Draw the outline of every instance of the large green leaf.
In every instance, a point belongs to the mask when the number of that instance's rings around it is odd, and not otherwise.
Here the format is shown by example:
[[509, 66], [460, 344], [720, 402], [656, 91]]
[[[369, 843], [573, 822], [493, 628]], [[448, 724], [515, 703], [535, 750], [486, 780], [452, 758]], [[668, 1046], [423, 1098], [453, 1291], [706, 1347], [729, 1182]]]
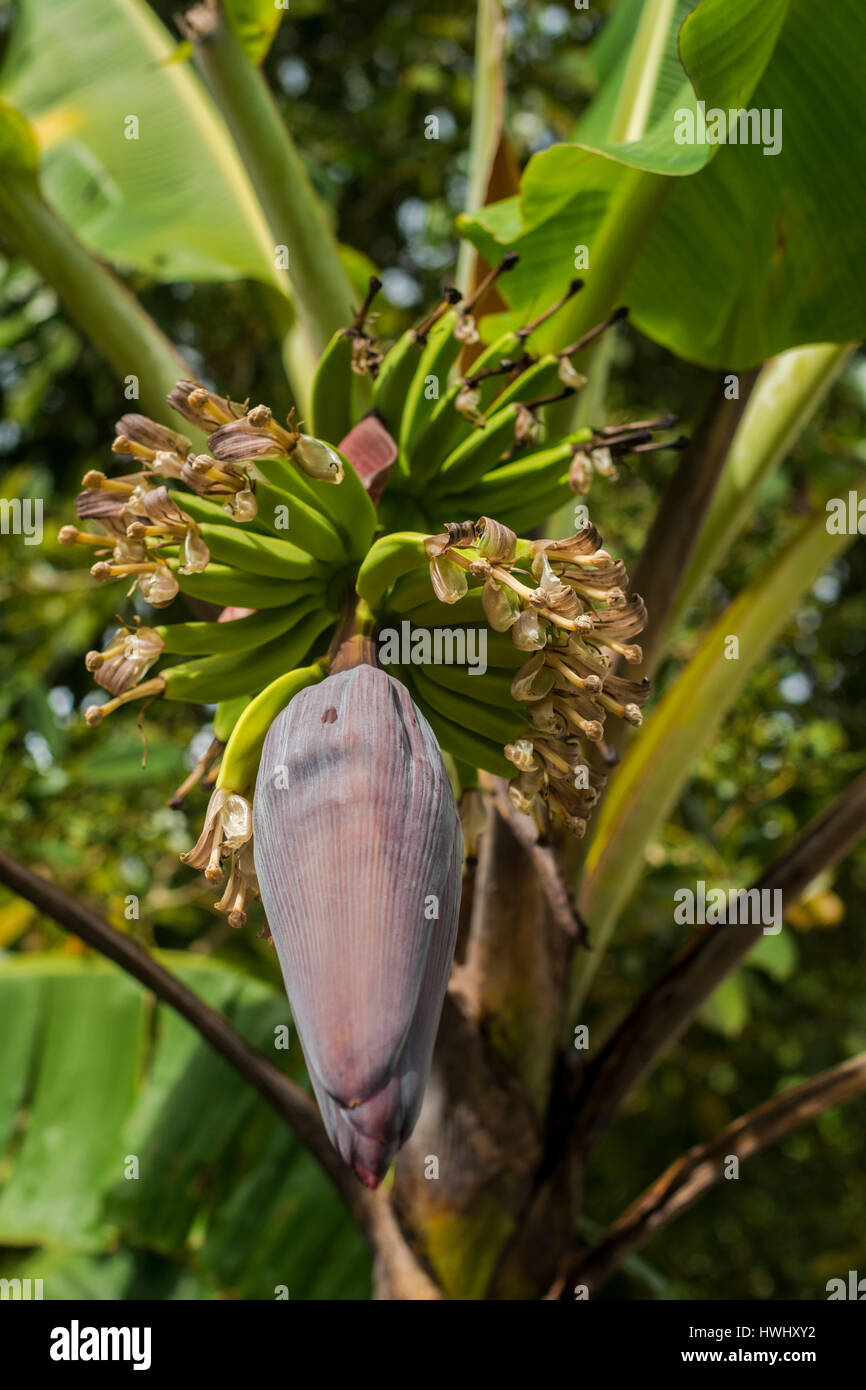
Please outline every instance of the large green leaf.
[[[575, 995], [577, 1006], [583, 1001], [617, 920], [644, 870], [644, 849], [665, 823], [687, 782], [696, 756], [709, 740], [745, 686], [748, 679], [823, 568], [852, 541], [853, 536], [828, 533], [826, 511], [822, 506], [802, 526], [771, 567], [738, 595], [705, 636], [695, 654], [648, 719], [613, 778], [599, 814], [588, 851], [579, 893], [579, 907], [592, 932], [593, 948], [579, 961]], [[853, 470], [838, 484], [841, 497], [861, 480]], [[738, 638], [737, 657], [729, 658], [728, 638]]]
[[[0, 962], [0, 1005], [5, 1023], [0, 1070], [0, 1246], [40, 1245], [49, 1263], [30, 1272], [49, 1280], [48, 1299], [78, 1287], [80, 1297], [207, 1297], [212, 1293], [273, 1300], [277, 1286], [286, 1286], [292, 1298], [365, 1298], [370, 1288], [366, 1248], [321, 1169], [283, 1123], [181, 1017], [163, 1005], [154, 1006], [139, 986], [106, 962], [26, 954]], [[284, 994], [212, 960], [162, 952], [160, 959], [214, 1007], [225, 1013], [248, 1039], [304, 1077], [297, 1040], [288, 1052], [275, 1050], [275, 1030], [290, 1023]], [[98, 1253], [115, 1246], [121, 1240], [124, 1260], [103, 1258]], [[83, 1252], [74, 1262], [58, 1258], [65, 1249]], [[137, 1177], [128, 1166], [130, 1156], [138, 1161]]]
[[246, 52], [254, 62], [259, 63], [264, 59], [272, 43], [284, 13], [289, 9], [289, 0], [222, 0], [222, 5], [231, 26]]
[[748, 518], [763, 484], [787, 455], [855, 349], [853, 344], [802, 347], [786, 352], [764, 365], [731, 445], [719, 483], [681, 583], [669, 625], [671, 633], [697, 597], [702, 585], [715, 571]]
[[5, 99], [32, 121], [41, 151], [41, 186], [49, 202], [91, 250], [120, 265], [134, 266], [162, 279], [251, 277], [288, 288], [275, 266], [273, 240], [245, 172], [224, 125], [191, 65], [169, 61], [176, 45], [144, 0], [22, 0], [0, 84]]
[[[684, 22], [679, 35], [679, 62], [672, 61], [671, 36], [683, 9], [673, 4], [626, 1], [615, 21], [636, 40], [623, 57], [608, 49], [606, 83], [576, 134], [581, 143], [556, 146], [529, 161], [519, 198], [499, 203], [463, 225], [488, 260], [513, 247], [523, 260], [503, 286], [520, 319], [559, 293], [577, 243], [589, 247], [587, 286], [567, 320], [570, 331], [609, 310], [614, 298], [625, 298], [640, 329], [680, 354], [709, 366], [745, 368], [793, 345], [858, 338], [866, 328], [866, 277], [855, 240], [866, 215], [866, 192], [858, 172], [866, 155], [866, 132], [859, 113], [860, 70], [866, 54], [866, 13], [858, 0], [839, 0], [817, 25], [807, 0], [701, 1]], [[746, 107], [782, 112], [782, 152], [768, 157], [759, 145], [676, 144], [674, 114], [699, 100], [724, 110]], [[654, 10], [669, 21], [664, 48], [648, 57], [650, 90], [632, 68], [642, 18]], [[634, 112], [645, 117], [644, 133], [638, 140], [621, 139]], [[617, 115], [623, 92], [627, 99], [625, 123]], [[620, 136], [619, 144], [604, 136], [605, 129]]]
[[73, 1251], [48, 1250], [40, 1248], [26, 1258], [12, 1257], [0, 1262], [0, 1277], [42, 1281], [39, 1285], [32, 1284], [46, 1301], [104, 1301], [143, 1300], [202, 1301], [218, 1296], [218, 1291], [209, 1286], [190, 1270], [174, 1261], [146, 1252], [127, 1250], [95, 1254]]
[[[28, 1121], [19, 1145], [13, 1144], [13, 1169], [0, 1194], [0, 1241], [5, 1244], [28, 1245], [38, 1243], [93, 1245], [101, 1243], [107, 1232], [100, 1215], [100, 1195], [107, 1181], [119, 1171], [122, 1157], [121, 1128], [131, 1108], [144, 1035], [143, 992], [118, 972], [82, 971], [73, 960], [55, 962], [48, 972], [26, 956], [0, 970], [0, 1012], [4, 1018], [3, 1087], [7, 1102], [13, 1097], [16, 1075], [20, 1089], [15, 1104], [27, 1103]], [[32, 1094], [24, 1092], [32, 1075]], [[10, 1014], [14, 1031], [7, 1031]]]
[[[694, 0], [629, 0], [623, 7], [622, 30], [632, 30], [632, 44], [619, 43], [600, 105], [612, 133], [606, 140], [599, 125], [599, 113], [591, 109], [576, 133], [581, 147], [637, 169], [664, 174], [688, 175], [702, 168], [711, 160], [715, 145], [680, 143], [676, 138], [678, 113], [686, 111], [696, 117], [698, 100], [723, 108], [748, 100], [769, 60], [787, 11], [788, 0], [704, 0], [695, 7]], [[609, 108], [611, 90], [617, 104]]]

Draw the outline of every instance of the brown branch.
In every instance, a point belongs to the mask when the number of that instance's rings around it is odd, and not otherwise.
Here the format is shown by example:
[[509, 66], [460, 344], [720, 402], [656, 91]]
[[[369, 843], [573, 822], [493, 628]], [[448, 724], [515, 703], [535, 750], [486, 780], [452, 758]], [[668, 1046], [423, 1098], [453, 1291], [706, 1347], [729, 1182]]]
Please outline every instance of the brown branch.
[[630, 679], [651, 672], [680, 587], [727, 458], [732, 441], [757, 379], [759, 368], [739, 374], [739, 400], [727, 400], [724, 395], [725, 373], [715, 379], [703, 412], [695, 428], [689, 447], [684, 451], [661, 499], [654, 521], [635, 569], [631, 588], [644, 598], [649, 615], [648, 625], [641, 637], [644, 659], [641, 672], [630, 671]]
[[[581, 1152], [585, 1154], [620, 1113], [629, 1096], [686, 1030], [703, 1002], [741, 962], [763, 934], [761, 924], [708, 926], [693, 939], [651, 988], [638, 1001], [583, 1074], [573, 1113], [572, 1133]], [[866, 831], [866, 773], [862, 774], [828, 807], [805, 828], [786, 851], [752, 886], [760, 890], [781, 890], [784, 908], [796, 902], [818, 873], [841, 860]]]
[[0, 850], [0, 881], [132, 976], [187, 1020], [211, 1046], [265, 1099], [318, 1161], [341, 1196], [349, 1212], [388, 1271], [390, 1287], [405, 1290], [398, 1296], [416, 1299], [435, 1299], [441, 1296], [419, 1265], [400, 1233], [387, 1194], [381, 1189], [374, 1194], [361, 1186], [330, 1144], [314, 1102], [226, 1019], [156, 961], [141, 945], [114, 929], [95, 912], [58, 887]]
[[585, 1285], [590, 1296], [598, 1292], [616, 1271], [624, 1260], [725, 1176], [726, 1161], [733, 1155], [742, 1161], [804, 1125], [829, 1108], [862, 1096], [866, 1090], [866, 1053], [862, 1053], [774, 1097], [734, 1121], [721, 1134], [707, 1144], [696, 1146], [672, 1164], [612, 1225], [600, 1241], [587, 1252], [572, 1257], [546, 1297], [563, 1301], [571, 1301], [575, 1285]]

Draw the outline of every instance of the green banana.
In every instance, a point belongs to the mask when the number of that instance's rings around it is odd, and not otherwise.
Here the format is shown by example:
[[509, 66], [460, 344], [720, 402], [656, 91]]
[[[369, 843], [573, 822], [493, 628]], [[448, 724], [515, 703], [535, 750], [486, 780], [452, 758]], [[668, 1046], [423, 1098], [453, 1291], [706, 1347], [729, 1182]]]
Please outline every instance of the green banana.
[[194, 598], [223, 606], [249, 607], [253, 609], [278, 608], [290, 605], [299, 599], [312, 594], [318, 595], [321, 603], [325, 605], [324, 590], [318, 580], [282, 582], [256, 575], [242, 574], [232, 567], [211, 563], [200, 573], [183, 575], [178, 573], [178, 559], [167, 559], [168, 566], [175, 572], [182, 592]]
[[214, 736], [223, 743], [227, 743], [234, 727], [243, 710], [249, 702], [250, 696], [243, 695], [220, 703], [217, 708], [213, 721]]
[[500, 519], [498, 508], [515, 505], [525, 498], [531, 499], [533, 492], [547, 489], [561, 478], [567, 478], [574, 445], [571, 435], [558, 444], [529, 453], [525, 453], [477, 478], [465, 490], [462, 486], [440, 502], [440, 508], [450, 504], [466, 509], [472, 499], [470, 510], [477, 507], [480, 515], [488, 515]]
[[[319, 496], [313, 489], [313, 480], [288, 458], [274, 458], [272, 459], [260, 459], [248, 465], [248, 469], [258, 488], [259, 479], [294, 498], [299, 498], [306, 502], [308, 506], [318, 509], [327, 517], [326, 507], [320, 503]], [[328, 487], [337, 485], [327, 483]]]
[[421, 359], [424, 345], [419, 341], [417, 329], [413, 327], [405, 332], [390, 348], [383, 359], [373, 390], [372, 405], [382, 418], [389, 431], [396, 437], [399, 427], [408, 391]]
[[[518, 331], [507, 331], [479, 354], [473, 362], [470, 375], [474, 376], [482, 372], [497, 368], [504, 361], [519, 361], [525, 353], [524, 339]], [[492, 376], [479, 383], [480, 399], [479, 408], [483, 410], [487, 409], [501, 387], [501, 378]]]
[[530, 365], [516, 378], [505, 386], [490, 407], [490, 413], [496, 412], [513, 402], [525, 402], [547, 395], [562, 387], [559, 378], [559, 359], [551, 354], [543, 357]]
[[397, 579], [423, 564], [430, 564], [424, 544], [426, 538], [423, 534], [414, 532], [393, 532], [377, 540], [367, 553], [360, 567], [355, 584], [358, 595], [374, 609], [380, 607], [384, 596]]
[[513, 774], [513, 767], [504, 756], [501, 746], [479, 734], [471, 732], [443, 716], [425, 701], [413, 683], [412, 674], [405, 668], [400, 668], [393, 673], [407, 688], [431, 726], [442, 747], [453, 756], [475, 767], [479, 767], [495, 775], [509, 779]]
[[[293, 495], [274, 484], [257, 479], [255, 489], [259, 510], [260, 528], [292, 541], [317, 559], [330, 564], [345, 564], [347, 557], [347, 547], [336, 528], [316, 506], [299, 495]], [[288, 521], [287, 527], [280, 524], [284, 519]]]
[[344, 470], [342, 482], [336, 483], [315, 479], [306, 475], [288, 459], [258, 460], [255, 467], [273, 487], [297, 497], [322, 514], [343, 541], [347, 554], [360, 559], [370, 544], [377, 525], [376, 511], [359, 477], [344, 456], [340, 455]]
[[462, 491], [493, 468], [505, 454], [509, 453], [514, 447], [515, 426], [518, 418], [518, 407], [515, 402], [490, 417], [488, 424], [484, 429], [478, 429], [443, 461], [436, 481], [437, 489], [444, 493]]
[[[503, 744], [515, 741], [527, 730], [526, 716], [513, 701], [509, 701], [512, 709], [481, 704], [467, 695], [458, 694], [435, 681], [424, 668], [413, 667], [413, 680], [419, 693], [425, 701], [443, 717], [468, 730], [496, 742]], [[480, 686], [485, 676], [469, 678]], [[440, 669], [432, 666], [429, 671]]]
[[[413, 608], [405, 614], [414, 626], [423, 627], [449, 626], [487, 623], [481, 597], [481, 587], [469, 592], [455, 603], [447, 605], [434, 598], [430, 601]], [[388, 609], [394, 607], [389, 600]]]
[[317, 507], [322, 510], [344, 539], [349, 554], [352, 558], [361, 559], [366, 554], [376, 530], [378, 520], [375, 508], [356, 471], [345, 456], [341, 455], [345, 475], [339, 484], [312, 479], [307, 479]]
[[475, 700], [480, 703], [494, 705], [502, 709], [508, 708], [508, 703], [511, 699], [510, 690], [514, 675], [513, 670], [489, 666], [483, 676], [471, 675], [467, 668], [456, 665], [441, 664], [424, 668], [428, 678], [458, 695]]
[[248, 703], [235, 724], [222, 758], [216, 786], [244, 794], [251, 788], [255, 780], [265, 738], [272, 722], [300, 690], [318, 682], [326, 675], [327, 665], [321, 660], [310, 666], [298, 668], [277, 677]]
[[268, 534], [239, 531], [230, 526], [205, 523], [200, 526], [201, 534], [216, 562], [228, 564], [248, 573], [285, 580], [327, 577], [327, 567], [291, 542]]
[[166, 697], [180, 701], [198, 703], [218, 703], [246, 694], [255, 694], [279, 676], [293, 669], [305, 656], [313, 643], [334, 620], [332, 614], [319, 610], [301, 621], [289, 634], [278, 637], [251, 653], [245, 653], [239, 661], [237, 653], [205, 657], [168, 668], [163, 672]]
[[487, 635], [487, 662], [490, 667], [515, 670], [525, 663], [527, 657], [526, 652], [518, 649], [514, 646], [508, 633], [500, 633], [488, 628]]
[[321, 355], [313, 378], [311, 404], [311, 433], [336, 447], [349, 432], [354, 422], [353, 409], [355, 375], [352, 369], [353, 340], [351, 330], [339, 329], [333, 336]]
[[460, 310], [453, 305], [446, 310], [432, 328], [406, 395], [401, 417], [399, 441], [401, 452], [405, 457], [410, 453], [414, 442], [420, 431], [430, 420], [438, 402], [438, 394], [435, 402], [428, 401], [426, 395], [430, 377], [436, 378], [439, 391], [446, 390], [451, 372], [460, 355], [463, 345], [454, 332], [460, 317]]
[[[512, 529], [519, 527], [526, 530], [531, 530], [546, 523], [548, 519], [570, 501], [575, 501], [567, 482], [567, 476], [563, 478], [549, 490], [540, 494], [534, 494], [523, 502], [503, 511], [501, 521]], [[573, 522], [570, 529], [576, 529], [579, 523]]]
[[430, 419], [419, 432], [412, 446], [408, 461], [409, 472], [414, 480], [423, 482], [436, 473], [441, 463], [458, 444], [478, 427], [471, 424], [460, 415], [456, 408], [457, 396], [464, 387], [460, 381], [451, 386], [438, 404]]
[[159, 626], [154, 629], [163, 639], [165, 652], [170, 654], [191, 655], [217, 654], [246, 651], [271, 640], [295, 625], [300, 619], [320, 604], [320, 597], [311, 595], [288, 608], [266, 609], [232, 621], [191, 621]]
[[426, 562], [396, 580], [387, 599], [386, 606], [389, 612], [405, 614], [430, 601], [435, 597], [430, 578], [429, 559]]
[[[464, 387], [464, 379], [452, 385], [413, 445], [409, 465], [413, 478], [422, 481], [435, 474], [449, 454], [485, 428], [464, 419], [456, 409], [457, 396]], [[477, 409], [491, 417], [506, 405], [545, 394], [558, 383], [559, 358], [551, 356], [539, 361], [531, 361], [513, 381], [503, 386], [503, 376], [488, 377], [478, 382], [475, 388], [479, 397]], [[511, 333], [500, 340], [504, 347], [510, 346], [517, 336]], [[472, 377], [479, 370], [479, 363], [488, 358], [486, 352], [473, 366]], [[491, 365], [497, 365], [494, 353]]]
[[411, 530], [431, 534], [436, 530], [427, 512], [412, 498], [411, 494], [388, 487], [378, 503], [378, 513], [381, 533], [386, 534], [392, 530]]
[[[256, 517], [248, 522], [232, 521], [219, 504], [191, 493], [171, 490], [169, 494], [173, 501], [199, 524], [214, 524], [238, 529], [238, 534], [247, 531], [278, 536], [291, 542], [318, 560], [333, 564], [344, 564], [347, 557], [347, 547], [334, 525], [316, 505], [314, 495], [305, 487], [299, 470], [288, 464], [279, 472], [280, 482], [269, 482], [262, 476], [255, 476], [253, 482], [258, 508]], [[279, 508], [287, 508], [288, 528], [278, 525], [285, 515]], [[273, 460], [266, 463], [281, 464], [283, 460]]]
[[169, 489], [169, 498], [197, 523], [228, 524], [260, 532], [268, 530], [258, 515], [249, 521], [233, 521], [219, 503], [191, 492]]
[[[486, 656], [488, 666], [502, 671], [515, 670], [527, 660], [525, 652], [516, 648], [507, 633], [498, 633], [479, 622], [449, 623], [448, 618], [453, 609], [448, 605], [438, 605], [440, 616], [439, 621], [414, 623], [414, 614], [400, 615], [411, 623], [410, 642], [415, 628], [482, 627], [486, 633]], [[480, 677], [472, 677], [474, 682]], [[431, 604], [431, 618], [433, 613]]]

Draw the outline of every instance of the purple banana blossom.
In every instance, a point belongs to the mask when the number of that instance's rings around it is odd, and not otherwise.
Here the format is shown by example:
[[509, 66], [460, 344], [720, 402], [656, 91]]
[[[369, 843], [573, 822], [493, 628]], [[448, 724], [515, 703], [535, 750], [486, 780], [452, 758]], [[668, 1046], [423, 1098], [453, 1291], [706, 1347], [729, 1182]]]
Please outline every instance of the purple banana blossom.
[[300, 692], [272, 724], [266, 738], [254, 799], [255, 865], [264, 904], [313, 1087], [332, 1143], [365, 1184], [375, 1188], [416, 1122], [424, 1093], [455, 944], [460, 895], [463, 843], [457, 808], [436, 738], [404, 687], [381, 670], [361, 664]]

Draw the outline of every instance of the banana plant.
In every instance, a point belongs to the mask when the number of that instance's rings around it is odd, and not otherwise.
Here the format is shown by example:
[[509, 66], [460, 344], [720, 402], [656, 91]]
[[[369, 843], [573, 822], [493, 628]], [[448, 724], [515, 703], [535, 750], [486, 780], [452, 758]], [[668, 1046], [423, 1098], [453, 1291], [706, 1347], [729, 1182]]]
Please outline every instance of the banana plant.
[[[259, 70], [274, 16], [255, 5], [197, 5], [182, 22], [186, 49], [208, 83], [219, 124], [195, 77], [173, 63], [159, 79], [181, 90], [216, 141], [244, 217], [245, 246], [289, 245], [289, 286], [305, 348], [294, 358], [291, 396], [278, 405], [224, 395], [197, 380], [94, 250], [122, 265], [134, 244], [137, 206], [130, 192], [109, 224], [133, 240], [100, 239], [105, 229], [67, 195], [69, 121], [52, 156], [45, 148], [47, 120], [25, 22], [1, 123], [0, 230], [55, 286], [77, 322], [110, 359], [122, 310], [125, 359], [139, 366], [150, 413], [120, 412], [111, 449], [123, 471], [91, 469], [59, 538], [89, 561], [94, 582], [135, 598], [102, 648], [85, 655], [100, 697], [87, 707], [93, 729], [170, 701], [215, 707], [212, 749], [196, 777], [212, 787], [198, 841], [181, 856], [221, 893], [215, 907], [239, 932], [261, 897], [317, 1105], [119, 936], [3, 855], [0, 877], [182, 1011], [313, 1151], [375, 1254], [376, 1292], [383, 1299], [573, 1298], [575, 1287], [593, 1295], [677, 1207], [652, 1191], [589, 1248], [580, 1235], [581, 1172], [635, 1087], [759, 939], [716, 926], [630, 1011], [626, 1023], [584, 1061], [573, 1042], [595, 972], [645, 868], [645, 855], [715, 731], [805, 591], [854, 537], [826, 528], [826, 483], [814, 481], [807, 516], [788, 544], [703, 636], [655, 705], [638, 637], [652, 619], [602, 514], [589, 518], [594, 479], [615, 480], [618, 461], [679, 449], [702, 472], [692, 534], [659, 587], [659, 627], [679, 624], [854, 347], [864, 302], [853, 293], [847, 261], [833, 286], [791, 291], [812, 244], [800, 221], [771, 255], [758, 235], [743, 255], [743, 279], [764, 290], [760, 314], [740, 293], [715, 312], [712, 247], [697, 213], [660, 259], [669, 210], [709, 196], [719, 178], [745, 196], [763, 177], [760, 150], [738, 165], [734, 149], [678, 144], [675, 115], [789, 91], [797, 3], [620, 1], [598, 60], [600, 91], [571, 143], [529, 162], [518, 195], [479, 207], [502, 134], [504, 15], [498, 2], [480, 3], [470, 207], [461, 225], [491, 270], [464, 252], [440, 299], [390, 346], [375, 336], [376, 274], [361, 289], [346, 273], [311, 184]], [[666, 409], [637, 421], [604, 424], [601, 347], [621, 331], [626, 293], [639, 329], [685, 357], [755, 376], [751, 395], [722, 429], [709, 426], [689, 444]], [[695, 1194], [723, 1175], [715, 1152], [747, 1154], [794, 1128], [801, 1117], [866, 1092], [866, 1060], [857, 1056], [745, 1116], [709, 1152]], [[759, 879], [791, 905], [866, 829], [862, 783], [805, 829]], [[785, 200], [792, 179], [802, 204], [839, 175], [843, 157], [820, 170], [784, 165], [755, 207], [759, 231]], [[660, 287], [675, 260], [689, 266], [689, 291], [659, 304]], [[800, 129], [835, 75], [790, 99]], [[586, 270], [574, 276], [573, 241], [585, 207]], [[212, 274], [220, 227], [209, 227], [200, 273]], [[477, 320], [493, 285], [508, 308]], [[720, 238], [735, 229], [734, 203], [716, 216]], [[655, 520], [684, 523], [676, 494]], [[546, 521], [566, 508], [578, 520], [564, 533]], [[855, 6], [839, 5], [838, 25], [862, 26]], [[677, 1005], [661, 1027], [653, 1003], [668, 996]], [[833, 485], [858, 498], [859, 469]], [[233, 260], [233, 272], [255, 274], [250, 253]]]

